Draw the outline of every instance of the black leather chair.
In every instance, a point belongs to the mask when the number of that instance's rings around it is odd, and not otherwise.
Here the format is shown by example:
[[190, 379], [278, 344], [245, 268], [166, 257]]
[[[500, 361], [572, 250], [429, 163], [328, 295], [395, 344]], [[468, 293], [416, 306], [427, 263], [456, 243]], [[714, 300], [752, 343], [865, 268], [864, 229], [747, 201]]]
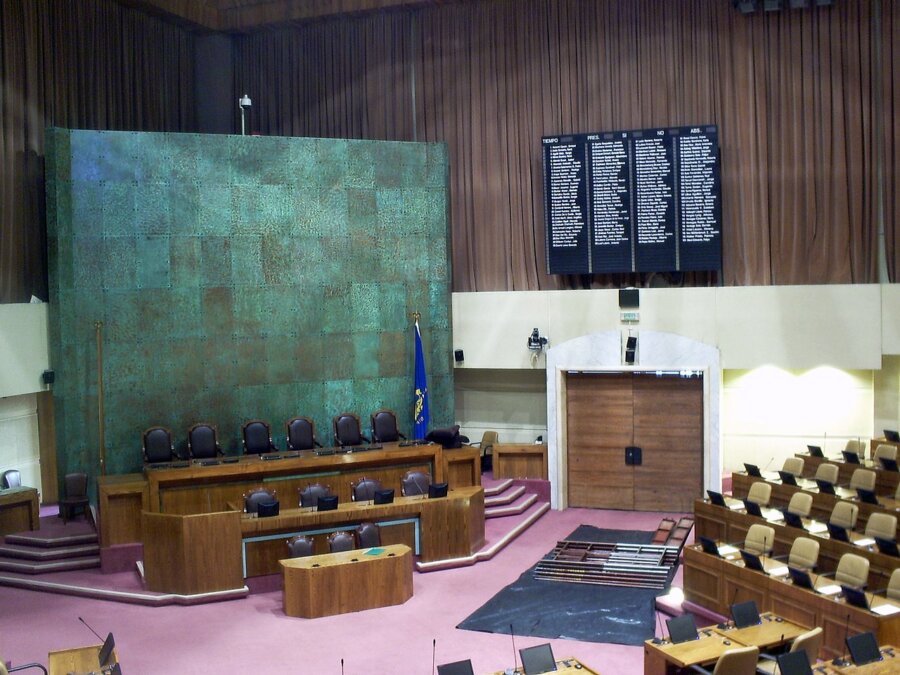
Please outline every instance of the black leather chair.
[[157, 426], [151, 427], [144, 431], [142, 437], [144, 463], [153, 463], [168, 462], [177, 457], [175, 450], [171, 432], [166, 428]]
[[257, 513], [261, 503], [268, 503], [277, 501], [276, 491], [263, 488], [258, 488], [248, 493], [244, 494], [244, 509], [246, 513]]
[[245, 454], [264, 454], [278, 450], [271, 439], [271, 429], [269, 424], [262, 420], [251, 420], [242, 425], [242, 441]]
[[354, 413], [345, 412], [338, 415], [333, 418], [333, 431], [336, 446], [355, 446], [360, 445], [364, 442], [368, 443], [369, 439], [361, 434], [360, 418]]
[[297, 416], [287, 422], [287, 451], [299, 451], [312, 449], [323, 446], [316, 440], [314, 423], [309, 417]]
[[369, 501], [373, 500], [375, 491], [381, 489], [382, 485], [380, 481], [376, 479], [364, 477], [351, 483], [351, 497], [352, 501]]
[[406, 440], [406, 436], [399, 432], [398, 428], [396, 415], [392, 410], [386, 409], [382, 409], [371, 414], [371, 425], [373, 442], [378, 443], [396, 442], [401, 438]]
[[343, 531], [332, 532], [328, 537], [328, 542], [329, 552], [333, 553], [338, 552], [354, 550], [355, 548], [355, 538], [353, 532]]
[[0, 484], [5, 489], [21, 486], [21, 475], [19, 470], [11, 469], [4, 472]]
[[80, 508], [84, 513], [89, 506], [89, 500], [87, 494], [87, 475], [84, 473], [70, 473], [65, 476], [64, 481], [64, 496], [59, 502], [59, 512], [65, 523], [75, 515]]
[[359, 525], [356, 530], [357, 544], [357, 548], [369, 548], [381, 546], [380, 528], [377, 524], [370, 522], [364, 522]]
[[289, 553], [289, 558], [306, 557], [314, 554], [314, 542], [312, 538], [304, 535], [297, 535], [286, 541]]
[[430, 474], [420, 471], [408, 471], [403, 477], [401, 481], [401, 492], [403, 496], [428, 496], [428, 489], [431, 482], [431, 478]]
[[197, 423], [188, 429], [188, 447], [189, 457], [193, 459], [206, 459], [215, 458], [219, 455], [223, 454], [222, 450], [217, 440], [216, 426], [206, 423]]
[[330, 487], [319, 483], [313, 483], [298, 491], [299, 499], [299, 506], [303, 508], [314, 508], [317, 506], [319, 497], [332, 496]]

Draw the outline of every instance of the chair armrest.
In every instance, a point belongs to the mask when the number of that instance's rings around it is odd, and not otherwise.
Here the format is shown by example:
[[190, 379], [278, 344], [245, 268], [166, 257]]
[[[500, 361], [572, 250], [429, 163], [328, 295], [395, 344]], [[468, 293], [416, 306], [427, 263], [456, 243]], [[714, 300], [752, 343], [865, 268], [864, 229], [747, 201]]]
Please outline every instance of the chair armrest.
[[406, 440], [407, 440], [407, 436], [406, 436], [398, 431], [398, 436], [403, 439]]
[[360, 438], [368, 443], [369, 443], [373, 442], [367, 436], [360, 434]]
[[770, 559], [780, 561], [785, 561], [789, 560], [789, 555], [785, 554], [781, 554], [783, 555], [768, 556]]
[[706, 669], [698, 665], [694, 665], [689, 668], [692, 672], [702, 673], [706, 675], [712, 675], [712, 671]]
[[[220, 445], [217, 442], [216, 447], [216, 454], [222, 456], [224, 455], [224, 453]], [[246, 448], [245, 451], [246, 453]]]

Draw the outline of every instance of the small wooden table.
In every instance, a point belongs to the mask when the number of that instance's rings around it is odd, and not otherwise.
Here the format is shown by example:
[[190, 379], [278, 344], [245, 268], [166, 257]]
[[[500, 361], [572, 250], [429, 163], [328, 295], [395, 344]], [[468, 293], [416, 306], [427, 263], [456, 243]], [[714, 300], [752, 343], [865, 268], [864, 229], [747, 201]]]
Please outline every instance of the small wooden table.
[[[102, 646], [99, 644], [90, 646], [74, 648], [49, 652], [48, 657], [48, 667], [49, 675], [66, 675], [70, 673], [86, 673], [99, 672], [99, 652]], [[114, 648], [111, 663], [118, 663], [117, 656]]]
[[411, 549], [402, 543], [382, 547], [280, 560], [284, 582], [283, 601], [285, 614], [293, 617], [313, 618], [400, 604], [412, 597], [413, 591], [412, 573], [413, 561]]
[[39, 529], [39, 501], [37, 489], [32, 487], [17, 487], [0, 490], [0, 536], [26, 531]]
[[847, 675], [891, 675], [900, 672], [900, 652], [895, 647], [889, 646], [884, 646], [880, 648], [883, 660], [860, 666], [851, 665], [843, 666], [829, 666], [832, 672]]
[[548, 480], [548, 444], [493, 444], [492, 449], [492, 457], [493, 475], [494, 479], [507, 478], [528, 478]]

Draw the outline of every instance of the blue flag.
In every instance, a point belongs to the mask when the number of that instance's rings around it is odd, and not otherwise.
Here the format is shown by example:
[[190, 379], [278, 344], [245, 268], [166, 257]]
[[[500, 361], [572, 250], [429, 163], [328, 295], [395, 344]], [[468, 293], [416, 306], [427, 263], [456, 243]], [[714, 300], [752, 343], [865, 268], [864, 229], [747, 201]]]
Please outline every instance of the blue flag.
[[424, 439], [430, 422], [430, 417], [427, 385], [424, 355], [418, 322], [415, 322], [415, 360], [414, 383], [414, 439]]

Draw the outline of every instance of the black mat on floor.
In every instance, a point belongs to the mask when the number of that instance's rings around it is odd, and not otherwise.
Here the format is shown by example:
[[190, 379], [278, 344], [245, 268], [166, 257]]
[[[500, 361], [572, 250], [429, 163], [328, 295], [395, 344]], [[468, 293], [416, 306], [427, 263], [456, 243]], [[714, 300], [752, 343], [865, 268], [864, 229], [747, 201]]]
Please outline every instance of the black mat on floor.
[[[533, 579], [534, 566], [523, 573], [518, 580], [506, 587], [456, 627], [462, 629], [496, 633], [510, 633], [510, 624], [515, 635], [634, 645], [642, 645], [645, 640], [654, 637], [655, 597], [665, 591], [635, 588], [601, 586]], [[654, 532], [612, 530], [581, 525], [565, 539], [593, 542], [650, 543]]]

